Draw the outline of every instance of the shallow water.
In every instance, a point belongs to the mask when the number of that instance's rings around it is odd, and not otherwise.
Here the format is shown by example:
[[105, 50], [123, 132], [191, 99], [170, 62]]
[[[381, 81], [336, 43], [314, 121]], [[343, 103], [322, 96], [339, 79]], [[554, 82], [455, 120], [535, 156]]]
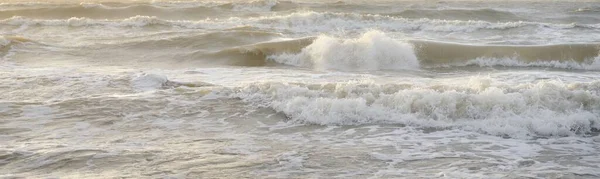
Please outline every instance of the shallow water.
[[599, 178], [600, 82], [600, 3], [592, 1], [526, 1], [481, 3], [466, 1], [331, 1], [190, 1], [80, 2], [62, 1], [29, 2], [11, 0], [0, 4], [0, 177], [15, 178], [108, 178], [119, 177], [144, 178], [425, 178]]

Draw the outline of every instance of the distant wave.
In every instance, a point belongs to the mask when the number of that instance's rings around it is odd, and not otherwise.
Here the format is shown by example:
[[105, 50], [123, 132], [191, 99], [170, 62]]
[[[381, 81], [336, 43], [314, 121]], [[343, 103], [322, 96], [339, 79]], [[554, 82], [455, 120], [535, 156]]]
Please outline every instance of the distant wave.
[[0, 19], [9, 18], [15, 16], [21, 16], [29, 18], [52, 19], [67, 19], [72, 17], [102, 19], [120, 19], [138, 15], [143, 16], [155, 16], [166, 19], [203, 19], [209, 17], [218, 17], [222, 15], [227, 15], [232, 12], [265, 12], [287, 10], [295, 7], [294, 3], [286, 1], [281, 2], [273, 0], [258, 0], [260, 1], [232, 2], [227, 3], [223, 2], [195, 2], [194, 4], [186, 3], [170, 3], [166, 2], [160, 3], [93, 3], [67, 4], [59, 5], [57, 4], [33, 5], [26, 6], [19, 8], [0, 9]]
[[384, 15], [396, 17], [413, 18], [443, 19], [448, 20], [478, 20], [491, 22], [506, 21], [525, 21], [526, 19], [518, 16], [510, 12], [503, 11], [491, 9], [408, 9], [400, 12], [394, 13], [386, 13], [381, 15]]
[[79, 5], [73, 5], [57, 6], [21, 9], [7, 10], [0, 11], [0, 18], [9, 18], [15, 16], [21, 16], [29, 18], [50, 19], [68, 19], [72, 17], [83, 18], [108, 19], [121, 19], [138, 15], [147, 16], [160, 16], [164, 18], [181, 17], [185, 17], [187, 13], [188, 18], [189, 17], [203, 18], [210, 17], [211, 14], [216, 14], [219, 9], [206, 7], [192, 7], [188, 8], [174, 9], [159, 7], [147, 4], [121, 6], [123, 7], [115, 6], [110, 6], [102, 4], [83, 4]]
[[243, 18], [235, 17], [220, 19], [207, 19], [195, 21], [189, 20], [167, 20], [152, 16], [135, 16], [124, 19], [94, 19], [82, 17], [75, 17], [67, 19], [38, 19], [16, 16], [4, 20], [0, 20], [0, 24], [17, 26], [24, 25], [67, 26], [81, 27], [86, 26], [105, 26], [128, 27], [138, 27], [159, 25], [164, 26], [174, 26], [183, 28], [200, 29], [225, 29], [243, 26], [249, 26], [259, 28], [273, 28], [283, 30], [292, 28], [296, 32], [317, 32], [340, 29], [366, 29], [376, 27], [385, 31], [398, 31], [402, 30], [413, 31], [456, 32], [470, 32], [480, 30], [505, 30], [509, 29], [531, 27], [560, 30], [577, 28], [588, 29], [600, 29], [600, 24], [559, 24], [519, 21], [503, 22], [471, 21], [426, 19], [428, 18], [414, 19], [376, 15], [349, 13], [298, 12], [285, 15], [274, 15], [255, 17], [249, 17]]
[[[163, 18], [176, 17], [184, 18], [197, 17], [210, 17], [228, 14], [229, 11], [246, 12], [263, 12], [293, 10], [309, 10], [313, 9], [319, 11], [321, 6], [333, 6], [339, 8], [359, 9], [371, 6], [367, 5], [355, 6], [350, 4], [330, 3], [305, 3], [305, 7], [290, 1], [264, 0], [258, 0], [254, 1], [229, 2], [209, 1], [177, 2], [135, 3], [120, 3], [116, 2], [108, 3], [53, 4], [47, 4], [41, 3], [37, 4], [0, 4], [0, 7], [7, 6], [16, 6], [16, 7], [0, 10], [0, 18], [9, 18], [13, 16], [20, 16], [49, 19], [77, 17], [98, 18], [106, 18], [129, 17], [137, 15], [148, 16], [155, 16]], [[380, 14], [385, 16], [411, 18], [421, 18], [455, 20], [479, 20], [492, 22], [503, 21], [520, 21], [525, 19], [521, 18], [510, 12], [491, 9], [407, 9], [400, 12], [388, 13], [384, 12]]]
[[68, 14], [73, 11], [81, 11], [88, 10], [92, 12], [95, 10], [128, 10], [132, 11], [139, 10], [155, 10], [166, 9], [181, 10], [198, 8], [198, 10], [204, 10], [208, 8], [215, 8], [219, 10], [250, 11], [265, 11], [278, 10], [295, 7], [293, 2], [289, 1], [265, 0], [255, 0], [251, 1], [241, 1], [237, 2], [217, 1], [168, 1], [146, 2], [129, 2], [125, 3], [117, 2], [104, 2], [100, 3], [86, 2], [79, 3], [74, 1], [70, 2], [14, 2], [0, 3], [0, 9], [4, 9], [7, 12], [17, 13], [22, 12], [35, 12], [32, 10], [37, 10], [37, 13], [43, 13], [52, 11], [57, 12], [63, 11], [63, 13]]

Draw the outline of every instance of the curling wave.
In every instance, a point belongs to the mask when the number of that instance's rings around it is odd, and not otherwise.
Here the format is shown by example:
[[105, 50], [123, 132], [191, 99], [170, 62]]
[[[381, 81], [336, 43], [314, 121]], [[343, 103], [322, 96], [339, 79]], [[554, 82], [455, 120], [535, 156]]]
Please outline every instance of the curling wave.
[[269, 56], [276, 54], [292, 54], [300, 52], [305, 47], [313, 43], [314, 39], [313, 37], [307, 37], [307, 38], [279, 40], [248, 45], [231, 48], [212, 53], [195, 53], [187, 58], [196, 59], [207, 59], [215, 63], [221, 64], [245, 66], [264, 66], [272, 64], [272, 60], [269, 60]]

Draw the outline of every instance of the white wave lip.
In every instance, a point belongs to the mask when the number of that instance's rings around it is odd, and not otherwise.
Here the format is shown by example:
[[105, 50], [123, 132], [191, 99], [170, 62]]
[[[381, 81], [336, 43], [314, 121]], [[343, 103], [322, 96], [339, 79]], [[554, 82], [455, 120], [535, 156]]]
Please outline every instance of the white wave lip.
[[299, 54], [282, 54], [269, 56], [268, 59], [284, 64], [297, 66], [310, 67], [319, 70], [326, 70], [330, 69], [339, 70], [357, 71], [389, 69], [415, 69], [419, 67], [419, 63], [411, 45], [407, 43], [395, 40], [387, 36], [383, 32], [377, 31], [370, 31], [355, 39], [339, 39], [323, 35], [318, 37], [312, 44], [306, 47]]
[[325, 125], [350, 125], [395, 123], [428, 128], [457, 128], [495, 135], [525, 138], [535, 136], [563, 136], [582, 135], [600, 129], [600, 80], [589, 83], [564, 83], [560, 81], [545, 81], [514, 86], [506, 85], [493, 86], [489, 79], [475, 79], [465, 86], [421, 86], [362, 83], [343, 83], [304, 85], [275, 83], [254, 84], [238, 89], [239, 93], [233, 95], [261, 106], [268, 107], [283, 113], [295, 122]]

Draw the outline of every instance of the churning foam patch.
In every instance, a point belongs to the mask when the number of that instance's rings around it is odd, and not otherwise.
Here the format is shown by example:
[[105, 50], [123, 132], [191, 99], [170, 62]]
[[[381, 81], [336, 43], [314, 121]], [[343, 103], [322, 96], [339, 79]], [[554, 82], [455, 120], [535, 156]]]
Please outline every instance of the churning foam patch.
[[489, 80], [472, 80], [466, 86], [454, 85], [421, 86], [363, 83], [301, 84], [266, 83], [254, 84], [240, 88], [234, 96], [239, 97], [257, 106], [268, 107], [284, 114], [293, 122], [323, 125], [343, 125], [386, 124], [391, 123], [430, 128], [455, 128], [494, 135], [524, 138], [535, 136], [564, 136], [581, 135], [600, 128], [600, 80], [589, 83], [567, 83], [552, 80], [518, 85], [491, 85]]
[[389, 69], [389, 70], [398, 69], [415, 69], [419, 67], [419, 63], [412, 47], [409, 43], [395, 40], [389, 37], [382, 32], [378, 31], [370, 31], [365, 33], [360, 37], [352, 39], [341, 39], [323, 35], [319, 36], [312, 44], [306, 47], [299, 54], [280, 54], [268, 56], [268, 59], [279, 63], [296, 66], [309, 67], [318, 70], [326, 70], [331, 69], [335, 70], [358, 71], [363, 71]]

